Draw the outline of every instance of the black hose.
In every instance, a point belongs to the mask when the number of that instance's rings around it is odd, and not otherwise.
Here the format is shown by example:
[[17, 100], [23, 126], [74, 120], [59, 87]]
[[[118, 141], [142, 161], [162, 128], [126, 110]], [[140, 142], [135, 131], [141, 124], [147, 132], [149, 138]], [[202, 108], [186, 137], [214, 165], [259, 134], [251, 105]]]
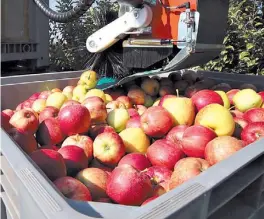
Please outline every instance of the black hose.
[[67, 23], [76, 19], [77, 19], [83, 15], [90, 7], [93, 4], [94, 0], [80, 0], [74, 8], [66, 12], [60, 13], [61, 12], [56, 12], [49, 8], [49, 6], [41, 0], [33, 0], [35, 3], [46, 16], [50, 19], [56, 22], [65, 23]]

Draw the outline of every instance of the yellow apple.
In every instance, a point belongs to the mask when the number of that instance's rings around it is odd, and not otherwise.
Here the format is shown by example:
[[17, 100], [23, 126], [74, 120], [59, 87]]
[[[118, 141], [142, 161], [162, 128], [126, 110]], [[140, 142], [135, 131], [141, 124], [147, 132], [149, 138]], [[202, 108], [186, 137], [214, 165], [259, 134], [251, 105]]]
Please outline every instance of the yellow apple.
[[159, 98], [157, 98], [154, 102], [152, 106], [158, 106], [161, 98], [160, 96]]
[[108, 125], [112, 126], [115, 130], [118, 133], [122, 131], [126, 128], [126, 124], [127, 122], [130, 118], [129, 114], [127, 110], [128, 109], [120, 108], [118, 109], [114, 109], [108, 113], [107, 117], [107, 121]]
[[73, 96], [73, 93], [71, 92], [63, 92], [63, 94], [68, 98], [66, 99], [71, 100]]
[[212, 129], [218, 136], [232, 136], [233, 133], [235, 129], [235, 123], [232, 115], [228, 109], [223, 106], [219, 104], [209, 104], [201, 109], [196, 116], [195, 123], [195, 125], [201, 125], [208, 128]]
[[104, 91], [99, 89], [92, 89], [90, 90], [86, 93], [85, 98], [89, 97], [96, 96], [100, 98], [105, 102], [106, 102], [106, 99]]
[[228, 109], [230, 108], [230, 102], [227, 95], [224, 91], [220, 91], [220, 89], [218, 92], [218, 90], [214, 92], [218, 93], [220, 95], [224, 103], [224, 107]]
[[172, 97], [168, 96], [167, 98], [165, 97], [162, 99], [162, 103], [161, 104], [171, 115], [174, 121], [174, 125], [189, 125], [189, 126], [193, 124], [195, 117], [195, 107], [191, 99], [190, 98], [182, 97], [178, 97], [174, 96]]
[[67, 97], [61, 92], [55, 92], [51, 94], [50, 94], [46, 101], [46, 106], [52, 106], [58, 109], [60, 109], [64, 103], [65, 102], [67, 101]]
[[233, 98], [234, 105], [239, 111], [244, 112], [252, 108], [258, 108], [262, 105], [263, 101], [261, 97], [257, 92], [252, 89], [243, 89], [236, 93]]
[[159, 88], [160, 86], [158, 81], [154, 79], [150, 78], [145, 78], [147, 79], [144, 79], [141, 85], [142, 90], [143, 89], [146, 94], [153, 96], [157, 95], [159, 91]]
[[119, 134], [123, 141], [125, 145], [126, 151], [127, 153], [131, 153], [135, 152], [144, 154], [146, 153], [148, 148], [150, 145], [150, 140], [146, 134], [145, 134], [141, 128], [128, 128], [119, 133]]
[[46, 99], [38, 99], [34, 101], [31, 108], [37, 113], [40, 113], [46, 106]]
[[109, 94], [105, 94], [106, 102], [106, 104], [112, 101], [113, 101], [113, 99]]
[[88, 87], [85, 85], [77, 85], [73, 90], [73, 97], [75, 98], [71, 98], [78, 101], [83, 99], [85, 96], [88, 90]]
[[85, 83], [88, 87], [90, 89], [95, 88], [97, 84], [97, 75], [95, 71], [89, 70], [84, 72], [83, 72], [80, 78], [80, 81]]

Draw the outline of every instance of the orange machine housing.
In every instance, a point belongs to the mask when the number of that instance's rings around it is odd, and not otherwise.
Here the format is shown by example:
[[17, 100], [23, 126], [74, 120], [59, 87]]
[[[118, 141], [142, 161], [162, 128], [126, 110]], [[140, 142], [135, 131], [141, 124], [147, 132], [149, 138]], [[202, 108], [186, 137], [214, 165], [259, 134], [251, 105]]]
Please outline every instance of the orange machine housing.
[[[167, 9], [162, 6], [158, 0], [156, 1], [156, 5], [152, 7], [153, 15], [153, 17], [151, 25], [152, 29], [152, 38], [157, 39], [172, 39], [177, 40], [178, 36], [178, 24], [180, 16], [180, 13], [186, 10], [187, 9]], [[164, 5], [169, 6], [177, 6], [186, 3], [187, 0], [161, 0]], [[197, 0], [189, 0], [191, 8], [192, 11], [197, 11]]]

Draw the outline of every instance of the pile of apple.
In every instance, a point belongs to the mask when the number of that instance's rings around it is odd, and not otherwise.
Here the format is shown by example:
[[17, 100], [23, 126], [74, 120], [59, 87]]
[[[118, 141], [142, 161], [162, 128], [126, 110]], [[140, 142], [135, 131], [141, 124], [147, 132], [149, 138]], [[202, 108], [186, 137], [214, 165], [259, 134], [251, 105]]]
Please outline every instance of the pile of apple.
[[238, 89], [234, 89], [227, 83], [216, 84], [214, 80], [199, 78], [192, 72], [184, 75], [172, 74], [168, 78], [150, 77], [143, 77], [127, 83], [120, 87], [106, 90], [96, 89], [97, 79], [96, 73], [92, 71], [85, 71], [81, 76], [76, 86], [68, 86], [61, 90], [57, 88], [34, 94], [18, 106], [15, 110], [6, 109], [1, 112], [1, 125], [10, 136], [54, 184], [65, 197], [76, 200], [115, 203], [125, 205], [141, 206], [173, 189], [219, 162], [229, 157], [241, 149], [264, 136], [264, 91], [258, 91], [253, 84], [244, 84]]

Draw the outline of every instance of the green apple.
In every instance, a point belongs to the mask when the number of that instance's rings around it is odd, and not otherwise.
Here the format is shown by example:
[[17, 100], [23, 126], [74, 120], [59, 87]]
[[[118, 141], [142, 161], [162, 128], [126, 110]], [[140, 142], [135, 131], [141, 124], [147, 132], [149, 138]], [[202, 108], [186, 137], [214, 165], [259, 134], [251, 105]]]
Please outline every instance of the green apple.
[[258, 108], [262, 106], [263, 101], [261, 97], [257, 92], [252, 89], [245, 89], [241, 90], [234, 95], [233, 100], [234, 105], [239, 111], [244, 112], [252, 108]]
[[67, 100], [66, 94], [65, 96], [62, 92], [55, 92], [51, 94], [50, 94], [46, 101], [46, 106], [52, 106], [58, 109], [60, 109], [62, 106]]
[[97, 84], [97, 75], [95, 71], [89, 70], [84, 72], [83, 72], [80, 78], [80, 81], [85, 83], [88, 87], [90, 89], [95, 88]]
[[127, 110], [128, 109], [120, 108], [118, 109], [114, 109], [111, 111], [109, 113], [107, 117], [107, 122], [110, 126], [114, 128], [117, 133], [118, 131], [118, 133], [122, 131], [126, 128], [126, 124], [127, 122], [130, 118], [129, 114]]
[[78, 101], [83, 99], [88, 91], [88, 87], [85, 85], [77, 85], [73, 90], [73, 97], [75, 97], [71, 99], [77, 100], [78, 100]]
[[149, 95], [145, 95], [145, 101], [144, 106], [148, 107], [152, 106], [154, 102], [152, 97]]

